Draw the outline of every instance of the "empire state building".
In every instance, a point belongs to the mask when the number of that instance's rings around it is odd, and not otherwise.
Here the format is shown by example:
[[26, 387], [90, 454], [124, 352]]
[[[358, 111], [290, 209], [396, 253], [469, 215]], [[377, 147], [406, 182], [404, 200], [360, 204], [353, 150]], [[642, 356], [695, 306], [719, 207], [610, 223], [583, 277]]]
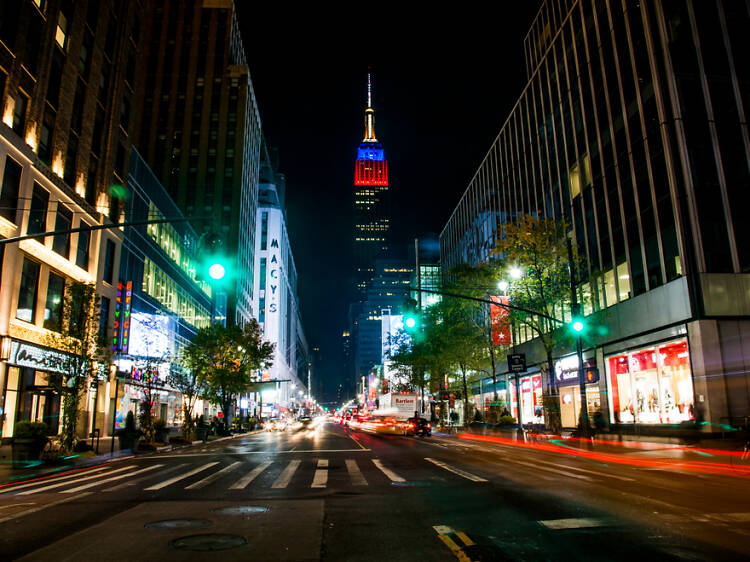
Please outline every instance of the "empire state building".
[[358, 293], [363, 296], [368, 282], [373, 278], [376, 257], [385, 253], [388, 249], [390, 229], [389, 214], [389, 191], [388, 166], [383, 147], [375, 135], [374, 124], [375, 112], [372, 101], [372, 85], [370, 72], [367, 78], [367, 106], [365, 110], [365, 132], [363, 140], [358, 147], [355, 165], [353, 206], [354, 228], [354, 252], [355, 276]]

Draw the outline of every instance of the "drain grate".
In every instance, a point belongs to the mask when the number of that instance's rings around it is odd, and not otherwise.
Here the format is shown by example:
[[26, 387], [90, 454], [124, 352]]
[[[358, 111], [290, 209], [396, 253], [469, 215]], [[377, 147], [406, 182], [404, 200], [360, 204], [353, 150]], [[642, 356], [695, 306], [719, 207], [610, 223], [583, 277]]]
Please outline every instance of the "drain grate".
[[201, 528], [209, 526], [213, 523], [209, 520], [197, 519], [171, 519], [169, 520], [164, 520], [146, 523], [144, 526], [145, 528], [160, 529], [165, 529], [169, 530], [174, 529], [184, 529]]
[[263, 513], [267, 512], [269, 509], [268, 507], [258, 506], [243, 505], [241, 506], [234, 506], [219, 508], [212, 510], [215, 513], [226, 515], [247, 515]]
[[169, 543], [172, 547], [178, 550], [205, 552], [227, 550], [239, 547], [248, 543], [245, 538], [237, 535], [223, 534], [197, 534], [183, 537], [174, 540]]

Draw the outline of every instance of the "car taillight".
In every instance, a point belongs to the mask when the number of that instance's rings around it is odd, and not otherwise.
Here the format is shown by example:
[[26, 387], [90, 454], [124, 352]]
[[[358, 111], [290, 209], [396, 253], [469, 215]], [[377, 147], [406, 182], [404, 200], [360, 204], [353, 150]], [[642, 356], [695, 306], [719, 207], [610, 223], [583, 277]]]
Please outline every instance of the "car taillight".
[[413, 423], [409, 423], [409, 427], [414, 428], [415, 426], [415, 424]]
[[428, 430], [429, 429], [431, 428], [431, 424], [428, 423], [427, 426]]

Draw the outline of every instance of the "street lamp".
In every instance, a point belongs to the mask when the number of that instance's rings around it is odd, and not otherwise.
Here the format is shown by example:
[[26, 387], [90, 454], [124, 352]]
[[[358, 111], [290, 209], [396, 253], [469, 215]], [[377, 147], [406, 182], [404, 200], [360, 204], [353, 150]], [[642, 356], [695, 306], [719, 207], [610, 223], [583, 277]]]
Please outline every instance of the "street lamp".
[[521, 278], [523, 274], [523, 272], [521, 268], [517, 266], [513, 266], [509, 271], [509, 273], [512, 279], [516, 279], [516, 280]]
[[498, 284], [498, 289], [504, 293], [506, 293], [509, 287], [509, 283], [505, 280], [501, 280]]

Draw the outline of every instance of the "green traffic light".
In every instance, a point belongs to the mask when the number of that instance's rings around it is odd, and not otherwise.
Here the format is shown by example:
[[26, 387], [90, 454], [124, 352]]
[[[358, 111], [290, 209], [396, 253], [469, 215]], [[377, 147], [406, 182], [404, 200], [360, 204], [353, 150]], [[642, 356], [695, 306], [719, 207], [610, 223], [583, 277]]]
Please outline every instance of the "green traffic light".
[[209, 276], [215, 280], [219, 280], [223, 278], [225, 274], [225, 269], [223, 265], [219, 263], [215, 263], [210, 266], [209, 271]]
[[416, 319], [413, 317], [408, 317], [405, 322], [405, 324], [408, 328], [412, 328], [415, 327], [416, 323]]
[[584, 328], [584, 323], [580, 320], [575, 320], [572, 324], [572, 329], [576, 332], [582, 332]]

